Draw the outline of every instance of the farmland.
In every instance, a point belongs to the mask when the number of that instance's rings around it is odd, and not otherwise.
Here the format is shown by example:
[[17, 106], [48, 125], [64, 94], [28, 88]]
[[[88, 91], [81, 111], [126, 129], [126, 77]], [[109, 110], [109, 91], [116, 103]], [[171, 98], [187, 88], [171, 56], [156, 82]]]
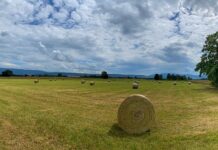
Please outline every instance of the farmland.
[[[40, 79], [38, 84], [34, 84], [34, 79], [24, 79], [0, 78], [0, 149], [17, 149], [21, 150], [26, 149], [85, 149], [153, 149], [218, 149], [218, 89], [213, 88], [208, 81], [198, 81], [189, 86], [187, 81], [178, 81], [176, 87], [172, 81], [162, 81], [160, 84], [151, 80], [140, 80], [140, 85], [139, 89], [132, 89], [133, 79], [108, 79], [111, 81], [100, 79], [88, 79], [84, 85], [80, 83], [81, 79], [71, 79], [65, 78], [50, 81], [49, 79]], [[122, 101], [128, 96], [135, 93], [144, 95], [148, 97], [154, 105], [156, 116], [156, 124], [152, 127], [151, 131], [141, 135], [128, 135], [119, 128], [117, 124], [117, 110]], [[95, 80], [95, 86], [90, 86], [88, 81]]]

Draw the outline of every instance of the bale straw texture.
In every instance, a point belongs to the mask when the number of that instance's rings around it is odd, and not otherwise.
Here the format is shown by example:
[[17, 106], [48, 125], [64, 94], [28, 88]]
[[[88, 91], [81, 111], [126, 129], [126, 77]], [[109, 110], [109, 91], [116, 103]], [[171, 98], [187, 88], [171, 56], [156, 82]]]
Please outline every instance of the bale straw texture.
[[142, 95], [135, 94], [128, 97], [123, 101], [118, 110], [118, 123], [121, 128], [125, 131], [130, 134], [141, 134], [151, 129], [152, 126], [155, 122], [155, 113], [154, 108], [152, 104], [149, 100], [149, 99]]

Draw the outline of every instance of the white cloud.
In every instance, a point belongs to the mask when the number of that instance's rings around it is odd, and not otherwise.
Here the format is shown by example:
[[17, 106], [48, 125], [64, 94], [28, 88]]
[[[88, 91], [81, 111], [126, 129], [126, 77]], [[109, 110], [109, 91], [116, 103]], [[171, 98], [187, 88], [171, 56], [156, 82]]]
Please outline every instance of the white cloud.
[[218, 24], [218, 14], [217, 16], [218, 5], [217, 1], [213, 0], [204, 1], [202, 0], [142, 0], [138, 1], [126, 0], [85, 0], [81, 1], [73, 0], [54, 0], [49, 3], [44, 3], [47, 1], [25, 0], [1, 0], [0, 5], [0, 67], [4, 67], [7, 64], [14, 64], [15, 68], [38, 69], [53, 71], [90, 72], [96, 72], [105, 69], [113, 73], [130, 73], [147, 74], [157, 72], [164, 72], [193, 73], [195, 65], [199, 60], [201, 54], [200, 52], [205, 40], [206, 35], [216, 32]]

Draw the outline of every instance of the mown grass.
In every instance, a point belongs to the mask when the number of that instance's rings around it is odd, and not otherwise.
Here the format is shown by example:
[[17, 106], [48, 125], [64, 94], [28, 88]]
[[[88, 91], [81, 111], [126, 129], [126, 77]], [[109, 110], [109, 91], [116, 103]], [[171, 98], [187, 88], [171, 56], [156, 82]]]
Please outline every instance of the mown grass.
[[[40, 79], [39, 84], [33, 84], [34, 79], [0, 79], [0, 149], [38, 149], [92, 149], [94, 150], [99, 149], [103, 150], [110, 149], [177, 149], [218, 149], [218, 90], [210, 86], [208, 82], [202, 84], [198, 82], [188, 86], [188, 82], [179, 81], [177, 86], [173, 86], [173, 82], [164, 81], [160, 84], [153, 81], [140, 80], [140, 88], [136, 90], [131, 89], [132, 79], [111, 79], [109, 83], [107, 80], [95, 79], [97, 85], [91, 86], [87, 83], [83, 85], [80, 83], [80, 79], [59, 79], [56, 81], [49, 81], [49, 79]], [[117, 125], [117, 110], [122, 101], [128, 96], [135, 93], [142, 94], [150, 98], [155, 107], [156, 115], [156, 123], [150, 132], [144, 134], [139, 136], [131, 136], [122, 131]]]

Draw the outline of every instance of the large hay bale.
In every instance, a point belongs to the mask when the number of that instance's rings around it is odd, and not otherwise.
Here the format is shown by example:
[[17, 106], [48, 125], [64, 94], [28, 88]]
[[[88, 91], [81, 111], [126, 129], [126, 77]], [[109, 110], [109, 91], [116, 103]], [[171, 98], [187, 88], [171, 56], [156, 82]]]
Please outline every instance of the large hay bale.
[[81, 84], [85, 84], [87, 82], [85, 80], [81, 80]]
[[139, 84], [135, 82], [132, 84], [132, 88], [134, 89], [138, 89], [139, 88]]
[[149, 131], [154, 124], [155, 122], [155, 113], [154, 108], [152, 104], [149, 99], [142, 95], [135, 94], [128, 97], [123, 101], [118, 110], [118, 123], [121, 128], [125, 131], [130, 134], [141, 134], [147, 131]]
[[173, 85], [177, 85], [177, 82], [174, 82]]
[[191, 83], [193, 82], [188, 82], [189, 85], [193, 84]]
[[39, 79], [37, 79], [35, 80], [34, 81], [35, 84], [39, 83]]
[[94, 81], [90, 81], [90, 85], [92, 86], [96, 84], [95, 83]]

